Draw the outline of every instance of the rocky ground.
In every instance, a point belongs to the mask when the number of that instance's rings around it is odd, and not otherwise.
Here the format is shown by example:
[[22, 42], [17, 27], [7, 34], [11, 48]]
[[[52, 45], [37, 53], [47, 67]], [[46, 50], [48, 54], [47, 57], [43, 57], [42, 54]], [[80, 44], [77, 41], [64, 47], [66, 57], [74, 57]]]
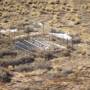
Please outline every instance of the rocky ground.
[[[80, 43], [74, 45], [74, 49], [68, 48], [68, 50], [66, 51], [60, 52], [55, 57], [54, 53], [52, 56], [54, 55], [54, 58], [47, 59], [45, 56], [32, 55], [28, 55], [24, 53], [20, 52], [18, 54], [14, 52], [9, 52], [10, 47], [11, 49], [11, 44], [10, 40], [6, 37], [2, 36], [0, 38], [0, 65], [2, 65], [2, 68], [4, 67], [5, 68], [0, 70], [0, 82], [1, 80], [0, 86], [0, 90], [51, 90], [90, 90], [90, 32], [89, 28], [90, 22], [90, 1], [88, 0], [38, 0], [0, 0], [0, 27], [1, 29], [16, 28], [20, 30], [26, 30], [29, 26], [33, 20], [35, 23], [36, 21], [45, 23], [45, 28], [47, 31], [49, 27], [52, 28], [57, 28], [57, 30], [65, 32], [69, 32], [70, 34], [75, 35], [80, 37], [81, 41]], [[12, 64], [12, 61], [17, 64], [13, 67], [14, 66], [8, 66], [7, 68], [7, 64], [3, 65], [2, 63], [5, 61], [9, 64], [10, 61]], [[24, 63], [22, 61], [23, 59]], [[6, 54], [9, 53], [8, 55]], [[26, 62], [29, 61], [28, 63]]]

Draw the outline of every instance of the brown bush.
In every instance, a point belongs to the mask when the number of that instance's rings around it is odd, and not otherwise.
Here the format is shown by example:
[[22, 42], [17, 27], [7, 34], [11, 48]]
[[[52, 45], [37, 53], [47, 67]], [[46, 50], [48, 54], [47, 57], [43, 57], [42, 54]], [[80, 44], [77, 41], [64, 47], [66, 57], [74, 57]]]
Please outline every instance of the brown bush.
[[0, 69], [0, 81], [5, 83], [10, 82], [13, 75], [9, 72], [3, 69]]

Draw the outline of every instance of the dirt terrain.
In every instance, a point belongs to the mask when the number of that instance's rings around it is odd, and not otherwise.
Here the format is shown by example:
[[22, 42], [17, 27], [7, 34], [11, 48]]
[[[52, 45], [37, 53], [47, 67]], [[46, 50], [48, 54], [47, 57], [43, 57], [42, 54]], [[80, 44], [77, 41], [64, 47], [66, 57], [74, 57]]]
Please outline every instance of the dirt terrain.
[[[14, 33], [9, 32], [5, 34], [0, 33], [0, 90], [90, 90], [90, 29], [90, 0], [0, 0], [0, 30], [3, 29], [7, 30], [8, 29], [18, 29], [18, 32]], [[14, 46], [15, 46], [15, 42], [19, 40], [16, 38], [20, 38], [22, 37], [26, 38], [25, 35], [30, 39], [31, 38], [30, 36], [36, 35], [42, 38], [45, 37], [54, 42], [55, 43], [54, 39], [51, 37], [45, 36], [44, 33], [46, 34], [47, 33], [52, 31], [50, 30], [54, 30], [62, 32], [68, 33], [71, 35], [76, 37], [76, 42], [73, 46], [73, 48], [70, 46], [64, 45], [68, 49], [55, 51], [54, 52], [50, 52], [50, 50], [46, 51], [38, 51], [40, 50], [32, 51], [35, 53], [29, 53], [22, 51], [16, 50]], [[39, 26], [37, 25], [33, 27], [32, 28], [32, 24], [36, 22], [40, 22], [44, 23], [44, 27], [37, 27]], [[61, 45], [62, 44], [59, 39], [59, 44]], [[42, 28], [44, 28], [44, 31], [42, 32]], [[42, 36], [39, 35], [42, 33]], [[32, 30], [30, 31], [27, 30]]]

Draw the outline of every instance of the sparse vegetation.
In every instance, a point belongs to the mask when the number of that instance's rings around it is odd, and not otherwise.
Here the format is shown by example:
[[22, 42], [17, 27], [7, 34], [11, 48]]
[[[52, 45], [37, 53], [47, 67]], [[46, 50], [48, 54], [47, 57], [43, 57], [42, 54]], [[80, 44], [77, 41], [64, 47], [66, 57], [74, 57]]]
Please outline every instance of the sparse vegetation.
[[[54, 90], [90, 90], [90, 29], [90, 9], [90, 4], [89, 0], [0, 0], [0, 90]], [[50, 36], [51, 33], [63, 33], [62, 38], [56, 37], [52, 35]], [[4, 33], [6, 32], [4, 31], [9, 29], [18, 29], [18, 31], [16, 32], [10, 32]], [[18, 46], [17, 51], [15, 47], [17, 41], [21, 41], [21, 45], [19, 42]], [[64, 34], [66, 37], [67, 35], [71, 37], [69, 40], [64, 38]], [[28, 43], [22, 42], [26, 40], [28, 41]], [[44, 25], [41, 25], [43, 21]], [[33, 39], [33, 38], [37, 40], [37, 42]], [[33, 48], [34, 46], [34, 50], [30, 50]], [[4, 29], [6, 30], [1, 30]], [[21, 48], [18, 47], [20, 46]]]
[[0, 52], [0, 58], [4, 57], [5, 56], [17, 56], [17, 52], [15, 52], [7, 50], [8, 51], [4, 51]]
[[10, 73], [10, 72], [2, 68], [0, 70], [0, 81], [5, 83], [9, 83], [10, 82], [13, 75], [11, 74]]
[[34, 60], [34, 58], [32, 57], [20, 57], [22, 58], [15, 59], [11, 60], [13, 59], [4, 59], [0, 60], [0, 66], [6, 67], [10, 65], [15, 66], [16, 65], [28, 63], [32, 63]]

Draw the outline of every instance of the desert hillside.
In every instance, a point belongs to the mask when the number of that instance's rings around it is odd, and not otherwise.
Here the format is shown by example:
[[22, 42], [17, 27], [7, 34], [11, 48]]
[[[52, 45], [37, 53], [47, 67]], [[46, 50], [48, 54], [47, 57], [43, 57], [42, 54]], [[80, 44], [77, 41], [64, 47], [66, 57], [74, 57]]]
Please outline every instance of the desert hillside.
[[18, 0], [20, 1], [16, 0], [1, 0], [0, 3], [0, 27], [3, 28], [8, 28], [15, 27], [19, 28], [21, 27], [22, 29], [23, 25], [25, 25], [29, 24], [30, 21], [34, 19], [46, 20], [44, 21], [47, 22], [51, 25], [55, 25], [56, 23], [57, 27], [59, 27], [68, 23], [65, 21], [69, 20], [73, 22], [72, 23], [74, 22], [74, 24], [81, 23], [80, 20], [82, 18], [81, 14], [84, 12], [80, 9], [83, 8], [90, 8], [85, 5], [90, 3], [88, 3], [88, 0], [82, 0], [84, 1], [78, 0], [48, 0], [50, 1], [44, 0]]
[[[0, 90], [90, 90], [90, 0], [0, 0]], [[66, 36], [68, 37], [68, 39], [63, 37]], [[62, 37], [59, 36], [61, 35]]]

